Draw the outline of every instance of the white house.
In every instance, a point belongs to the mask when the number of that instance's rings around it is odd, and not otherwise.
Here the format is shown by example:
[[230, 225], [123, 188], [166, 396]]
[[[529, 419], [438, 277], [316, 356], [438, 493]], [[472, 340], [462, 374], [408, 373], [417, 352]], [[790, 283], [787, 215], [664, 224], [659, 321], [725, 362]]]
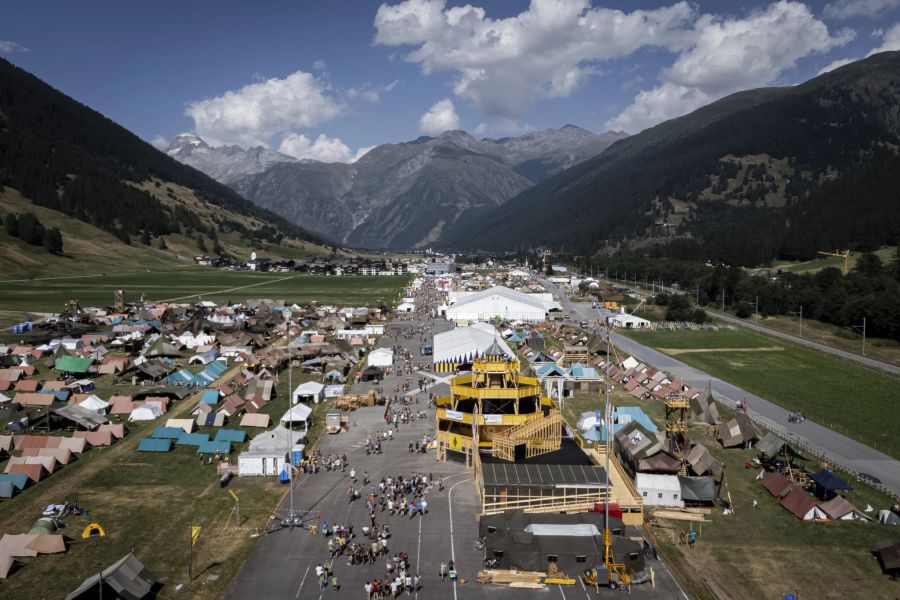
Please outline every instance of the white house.
[[246, 451], [238, 454], [238, 476], [276, 476], [280, 474], [288, 460], [288, 451]]
[[446, 309], [445, 315], [448, 320], [459, 321], [487, 321], [496, 318], [529, 322], [543, 322], [550, 311], [561, 311], [561, 306], [553, 300], [552, 294], [525, 294], [500, 285], [479, 292], [451, 294], [450, 300], [454, 302]]
[[323, 384], [312, 381], [309, 381], [297, 386], [292, 395], [292, 405], [302, 401], [307, 402], [312, 402], [317, 404], [324, 399], [324, 393], [325, 387]]
[[370, 352], [367, 357], [367, 365], [385, 368], [392, 366], [393, 360], [393, 350], [389, 348], [377, 348]]
[[663, 506], [673, 506], [680, 507], [684, 506], [680, 482], [676, 475], [665, 475], [642, 473], [636, 473], [635, 486], [642, 498], [644, 505]]

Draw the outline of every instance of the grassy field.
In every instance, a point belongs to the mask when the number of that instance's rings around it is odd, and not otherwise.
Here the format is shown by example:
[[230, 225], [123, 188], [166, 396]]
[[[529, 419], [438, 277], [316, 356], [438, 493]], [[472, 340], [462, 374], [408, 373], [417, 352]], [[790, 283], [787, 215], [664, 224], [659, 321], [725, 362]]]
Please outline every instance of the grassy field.
[[686, 332], [628, 332], [629, 337], [645, 345], [653, 347], [686, 363], [792, 410], [800, 410], [812, 420], [873, 446], [894, 457], [900, 457], [900, 439], [896, 435], [896, 425], [900, 420], [900, 408], [897, 404], [899, 382], [896, 378], [832, 357], [821, 352], [746, 330], [737, 329], [732, 331]]
[[[74, 498], [91, 513], [86, 517], [68, 517], [64, 534], [72, 540], [68, 553], [21, 559], [22, 568], [0, 584], [0, 596], [7, 598], [62, 598], [84, 579], [133, 550], [163, 585], [160, 597], [174, 597], [176, 585], [188, 583], [189, 525], [197, 525], [203, 528], [193, 551], [193, 584], [190, 592], [177, 592], [187, 598], [220, 598], [234, 574], [251, 551], [258, 532], [262, 530], [287, 489], [272, 478], [235, 478], [228, 487], [241, 498], [241, 525], [236, 526], [232, 510], [234, 503], [227, 490], [219, 487], [214, 465], [202, 464], [194, 448], [177, 447], [170, 453], [137, 453], [137, 443], [167, 418], [187, 414], [196, 403], [196, 397], [181, 402], [159, 421], [132, 425], [126, 438], [107, 448], [94, 448], [48, 478], [0, 504], [0, 532], [26, 533], [46, 505]], [[276, 387], [276, 396], [262, 411], [277, 419], [288, 407], [288, 379], [285, 373]], [[80, 537], [81, 529], [94, 520], [106, 529], [107, 537], [84, 541]], [[325, 403], [313, 407], [319, 423], [309, 432], [311, 444], [323, 430]], [[104, 393], [129, 393], [136, 388], [113, 385], [105, 379], [98, 382]], [[295, 386], [311, 377], [297, 372], [292, 379]], [[232, 461], [246, 444], [233, 446]], [[199, 428], [202, 433], [214, 433], [214, 428]], [[235, 423], [227, 423], [227, 428], [240, 429]], [[248, 429], [248, 435], [258, 433], [259, 429]]]
[[143, 292], [147, 301], [177, 301], [192, 302], [200, 299], [218, 302], [236, 302], [251, 298], [274, 298], [300, 304], [315, 300], [322, 304], [336, 304], [342, 306], [366, 306], [382, 300], [389, 304], [393, 303], [409, 280], [408, 276], [385, 276], [333, 277], [275, 273], [257, 273], [246, 271], [228, 271], [192, 266], [126, 273], [117, 272], [114, 265], [108, 265], [108, 273], [82, 277], [0, 281], [0, 317], [4, 322], [18, 319], [28, 311], [61, 311], [69, 298], [77, 298], [82, 306], [107, 306], [113, 303], [115, 289], [125, 289], [126, 301], [137, 301]]
[[[784, 261], [780, 261], [775, 264], [776, 268], [788, 270], [797, 273], [808, 273], [815, 272], [828, 267], [842, 268], [844, 260], [842, 257], [826, 256], [820, 256], [819, 258], [807, 261], [792, 262]], [[873, 253], [880, 257], [885, 264], [889, 264], [894, 257], [896, 252], [896, 247], [883, 247]], [[854, 268], [861, 253], [851, 253], [849, 262], [851, 270]]]
[[[756, 457], [755, 450], [724, 449], [708, 434], [704, 426], [690, 428], [691, 439], [706, 444], [716, 459], [724, 463], [735, 510], [733, 515], [723, 516], [720, 509], [714, 509], [710, 523], [694, 524], [702, 536], [694, 549], [677, 546], [678, 532], [689, 529], [689, 523], [677, 522], [651, 527], [662, 553], [687, 580], [692, 594], [701, 598], [738, 600], [781, 597], [783, 592], [799, 592], [799, 598], [894, 598], [897, 584], [882, 574], [870, 551], [877, 542], [890, 537], [892, 532], [879, 524], [847, 522], [811, 523], [800, 521], [778, 505], [755, 478], [757, 470], [744, 468], [744, 463]], [[633, 399], [614, 385], [613, 400], [617, 405], [641, 407], [663, 430], [665, 409], [662, 401]], [[887, 497], [865, 486], [859, 486], [846, 497], [862, 510], [869, 504], [878, 509], [887, 508], [891, 502]], [[597, 394], [580, 394], [566, 400], [564, 415], [573, 424], [580, 413], [601, 405]], [[732, 417], [729, 408], [719, 405], [724, 418]], [[810, 460], [806, 467], [813, 471], [821, 466]], [[757, 507], [751, 506], [754, 499], [759, 503]]]

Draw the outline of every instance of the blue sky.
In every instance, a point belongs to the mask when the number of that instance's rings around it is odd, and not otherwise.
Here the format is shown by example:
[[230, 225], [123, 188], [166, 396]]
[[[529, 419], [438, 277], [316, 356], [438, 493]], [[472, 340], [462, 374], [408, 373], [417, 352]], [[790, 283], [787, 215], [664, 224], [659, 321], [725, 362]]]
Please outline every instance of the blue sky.
[[348, 161], [370, 145], [407, 140], [455, 127], [491, 138], [572, 123], [593, 131], [615, 128], [635, 132], [743, 88], [800, 83], [840, 60], [859, 59], [878, 49], [900, 49], [900, 0], [831, 0], [819, 2], [590, 2], [586, 0], [475, 0], [470, 4], [439, 0], [369, 1], [273, 0], [261, 3], [224, 1], [80, 2], [32, 0], [5, 4], [0, 12], [0, 55], [160, 146], [180, 132], [196, 132], [212, 143], [262, 144], [303, 157]]

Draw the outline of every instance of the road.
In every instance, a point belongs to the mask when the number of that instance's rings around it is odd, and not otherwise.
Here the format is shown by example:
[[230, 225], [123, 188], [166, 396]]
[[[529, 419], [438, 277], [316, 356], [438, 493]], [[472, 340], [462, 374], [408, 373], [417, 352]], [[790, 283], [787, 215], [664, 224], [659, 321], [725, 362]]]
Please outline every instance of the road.
[[[698, 387], [705, 388], [709, 385], [717, 399], [732, 407], [739, 401], [746, 400], [750, 408], [750, 414], [769, 429], [788, 440], [804, 445], [849, 472], [869, 474], [880, 480], [884, 488], [896, 496], [900, 496], [900, 462], [877, 450], [809, 420], [799, 423], [788, 423], [788, 410], [750, 392], [688, 365], [676, 359], [612, 331], [611, 341], [620, 350], [637, 358], [643, 362], [664, 370]], [[564, 292], [548, 281], [543, 281], [545, 287], [556, 295], [565, 309], [575, 318], [588, 321], [597, 320], [601, 314], [588, 303], [572, 303]]]

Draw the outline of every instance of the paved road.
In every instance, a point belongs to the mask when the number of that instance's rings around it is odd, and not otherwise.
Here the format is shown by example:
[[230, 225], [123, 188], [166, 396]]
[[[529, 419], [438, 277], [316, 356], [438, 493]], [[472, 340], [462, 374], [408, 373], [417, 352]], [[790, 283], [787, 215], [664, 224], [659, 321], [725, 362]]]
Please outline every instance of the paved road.
[[[895, 495], [900, 496], [900, 462], [881, 452], [821, 425], [808, 420], [802, 423], [788, 423], [788, 411], [781, 407], [748, 391], [705, 373], [674, 358], [613, 332], [611, 340], [616, 347], [648, 364], [667, 371], [696, 386], [705, 388], [709, 385], [717, 399], [732, 407], [740, 400], [748, 401], [751, 414], [757, 417], [765, 426], [788, 439], [803, 445], [827, 457], [834, 463], [849, 471], [869, 474], [881, 480], [884, 487]], [[547, 287], [560, 298], [565, 308], [575, 317], [588, 321], [598, 319], [600, 313], [587, 303], [573, 303], [552, 283], [546, 282]]]

